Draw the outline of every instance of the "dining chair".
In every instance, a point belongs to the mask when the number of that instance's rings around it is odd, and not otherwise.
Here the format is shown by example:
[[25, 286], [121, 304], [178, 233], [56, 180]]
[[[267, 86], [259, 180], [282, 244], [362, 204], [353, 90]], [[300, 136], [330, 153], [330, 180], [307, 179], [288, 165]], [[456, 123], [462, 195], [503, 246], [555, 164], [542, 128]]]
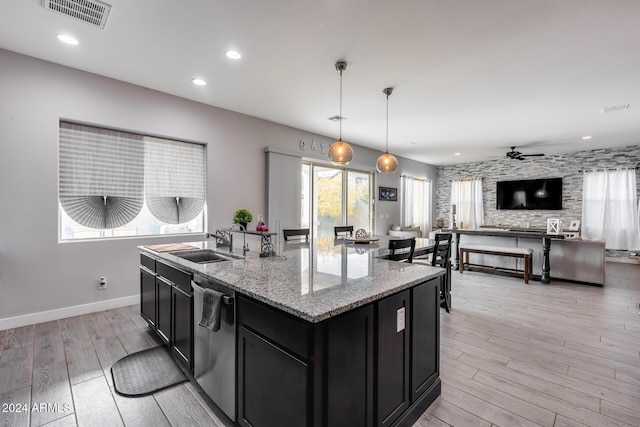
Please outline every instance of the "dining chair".
[[341, 237], [339, 238], [349, 237], [353, 236], [353, 232], [354, 228], [351, 224], [351, 226], [335, 226], [334, 229], [334, 233], [335, 237]]
[[310, 230], [309, 228], [302, 228], [300, 229], [283, 229], [283, 236], [285, 241], [289, 241], [290, 236], [291, 237], [295, 237], [296, 239], [294, 240], [302, 240], [306, 239], [308, 242], [309, 238]]
[[410, 238], [404, 239], [395, 239], [389, 240], [388, 248], [390, 252], [387, 259], [395, 261], [404, 261], [410, 263], [412, 263], [415, 246], [416, 242], [414, 237]]
[[[435, 244], [430, 263], [433, 266], [438, 266], [446, 269], [445, 275], [440, 277], [440, 306], [444, 308], [448, 312], [450, 311], [451, 303], [451, 259], [450, 261], [452, 233], [435, 233]], [[416, 263], [422, 263], [417, 261], [416, 261]]]

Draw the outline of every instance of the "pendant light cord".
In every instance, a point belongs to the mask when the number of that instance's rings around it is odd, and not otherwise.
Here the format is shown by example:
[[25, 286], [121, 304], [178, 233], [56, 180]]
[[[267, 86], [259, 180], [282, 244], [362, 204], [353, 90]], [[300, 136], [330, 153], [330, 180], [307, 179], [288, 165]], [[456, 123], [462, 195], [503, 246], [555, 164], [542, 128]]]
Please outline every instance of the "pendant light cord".
[[388, 145], [389, 117], [389, 97], [392, 93], [393, 92], [393, 88], [389, 87], [383, 90], [383, 94], [385, 94], [387, 99], [386, 112], [386, 149], [385, 153], [388, 154]]
[[386, 149], [385, 153], [388, 154], [388, 144], [389, 116], [389, 93], [386, 93], [387, 102], [386, 105]]
[[339, 117], [340, 115], [339, 122], [339, 141], [342, 141], [342, 119], [343, 121], [342, 112], [342, 75], [343, 71], [344, 70], [340, 69], [340, 96]]

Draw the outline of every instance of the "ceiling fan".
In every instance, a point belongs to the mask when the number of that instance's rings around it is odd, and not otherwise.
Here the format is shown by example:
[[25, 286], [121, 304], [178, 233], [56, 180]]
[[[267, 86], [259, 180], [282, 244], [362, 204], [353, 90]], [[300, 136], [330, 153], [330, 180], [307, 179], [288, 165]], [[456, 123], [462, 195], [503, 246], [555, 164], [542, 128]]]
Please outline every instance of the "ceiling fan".
[[510, 159], [523, 160], [525, 160], [525, 157], [536, 157], [543, 156], [545, 155], [541, 153], [535, 154], [524, 154], [519, 151], [515, 151], [516, 146], [512, 146], [510, 151], [506, 153], [506, 157]]

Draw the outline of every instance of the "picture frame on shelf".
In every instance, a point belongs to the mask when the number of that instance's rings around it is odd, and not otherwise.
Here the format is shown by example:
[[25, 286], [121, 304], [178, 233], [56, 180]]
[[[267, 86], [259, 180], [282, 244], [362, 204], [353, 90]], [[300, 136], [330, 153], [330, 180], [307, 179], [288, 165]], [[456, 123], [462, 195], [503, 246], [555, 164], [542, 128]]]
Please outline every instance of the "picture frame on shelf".
[[580, 226], [581, 222], [580, 220], [572, 220], [569, 225], [567, 229], [567, 231], [569, 231], [576, 232], [580, 230]]
[[389, 187], [379, 187], [379, 200], [384, 201], [397, 201], [397, 188]]

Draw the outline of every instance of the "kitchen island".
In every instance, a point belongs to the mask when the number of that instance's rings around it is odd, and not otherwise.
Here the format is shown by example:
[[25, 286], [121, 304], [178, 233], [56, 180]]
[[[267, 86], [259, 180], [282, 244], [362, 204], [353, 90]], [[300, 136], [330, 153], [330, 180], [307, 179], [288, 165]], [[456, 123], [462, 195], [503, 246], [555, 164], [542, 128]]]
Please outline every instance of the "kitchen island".
[[[349, 243], [321, 237], [308, 242], [284, 242], [276, 251], [278, 256], [261, 258], [258, 253], [248, 252], [244, 258], [237, 258], [238, 252], [230, 254], [221, 248], [216, 252], [225, 258], [214, 262], [196, 263], [185, 258], [190, 253], [215, 252], [215, 241], [189, 243], [184, 251], [162, 252], [141, 246], [141, 288], [143, 316], [157, 331], [161, 316], [159, 290], [167, 280], [161, 275], [165, 265], [190, 276], [200, 286], [226, 290], [224, 295], [232, 295], [222, 317], [222, 327], [233, 330], [236, 346], [232, 377], [236, 379], [233, 404], [224, 412], [240, 425], [263, 426], [405, 425], [414, 422], [440, 393], [439, 364], [439, 278], [445, 272], [441, 268], [385, 260], [386, 248]], [[211, 359], [193, 364], [193, 337], [190, 349], [183, 345], [176, 353], [183, 355], [194, 372], [199, 372], [199, 363], [218, 363]], [[165, 306], [173, 310], [170, 331], [182, 330], [174, 321], [189, 317], [175, 312], [176, 302]], [[199, 319], [194, 319], [192, 299], [190, 316], [191, 337]], [[152, 261], [156, 277], [153, 288], [150, 279]], [[174, 347], [173, 338], [180, 333], [169, 333], [167, 343]], [[156, 295], [154, 310], [148, 299]]]

